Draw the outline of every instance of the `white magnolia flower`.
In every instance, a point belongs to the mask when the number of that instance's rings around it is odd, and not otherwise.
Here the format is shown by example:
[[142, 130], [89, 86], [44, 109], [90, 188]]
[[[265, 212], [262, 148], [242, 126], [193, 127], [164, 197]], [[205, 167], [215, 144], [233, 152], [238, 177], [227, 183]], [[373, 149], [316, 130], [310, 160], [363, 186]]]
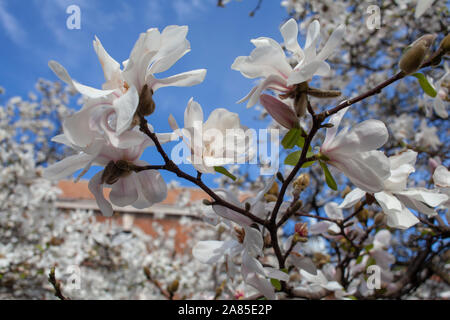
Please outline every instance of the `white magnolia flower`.
[[449, 170], [445, 167], [441, 165], [439, 165], [435, 170], [433, 174], [433, 180], [435, 185], [440, 191], [441, 192], [447, 195], [449, 199], [446, 203], [442, 204], [447, 208], [450, 208], [450, 174]]
[[[271, 38], [261, 37], [250, 41], [257, 47], [251, 52], [250, 56], [240, 56], [236, 58], [231, 68], [240, 72], [243, 76], [251, 79], [260, 78], [262, 79], [259, 84], [252, 89], [248, 95], [238, 102], [248, 101], [247, 108], [251, 107], [259, 102], [266, 107], [266, 101], [260, 101], [260, 97], [264, 90], [271, 90], [281, 94], [286, 94], [295, 90], [295, 85], [311, 80], [314, 75], [325, 76], [329, 74], [330, 70], [330, 66], [324, 61], [331, 56], [343, 37], [345, 32], [345, 26], [341, 25], [334, 31], [321, 51], [317, 54], [316, 49], [319, 43], [320, 33], [320, 23], [315, 19], [309, 26], [304, 50], [298, 45], [298, 24], [294, 19], [290, 19], [280, 28], [286, 49], [292, 53], [292, 57], [295, 61], [296, 65], [292, 67], [280, 44]], [[280, 106], [286, 103], [278, 100]], [[289, 100], [285, 100], [287, 104], [292, 104]]]
[[378, 120], [367, 120], [360, 123], [351, 129], [347, 127], [337, 133], [340, 122], [348, 107], [341, 110], [330, 118], [329, 123], [334, 126], [327, 129], [325, 140], [320, 149], [321, 154], [329, 158], [328, 163], [332, 165], [344, 173], [357, 187], [369, 192], [377, 192], [382, 190], [383, 186], [383, 181], [390, 176], [389, 161], [383, 152], [375, 150], [385, 144], [388, 139], [388, 132], [384, 123]]
[[420, 17], [430, 8], [434, 1], [435, 0], [394, 0], [401, 9], [406, 9], [408, 4], [416, 2], [415, 15], [416, 19]]
[[[131, 170], [123, 169], [114, 166], [119, 160], [123, 163], [140, 166], [145, 166], [147, 163], [139, 159], [146, 147], [154, 144], [149, 138], [142, 136], [140, 142], [133, 147], [125, 149], [116, 148], [101, 139], [96, 140], [87, 147], [80, 147], [72, 144], [65, 135], [60, 135], [53, 138], [52, 141], [66, 144], [79, 153], [68, 157], [50, 166], [44, 170], [43, 176], [48, 179], [57, 180], [64, 178], [71, 175], [77, 171], [83, 169], [79, 177], [86, 173], [92, 165], [98, 165], [106, 168], [99, 172], [91, 178], [88, 186], [94, 196], [101, 211], [106, 216], [112, 216], [113, 212], [112, 206], [105, 198], [103, 192], [103, 186], [112, 186], [109, 196], [110, 201], [115, 205], [122, 207], [130, 205], [136, 208], [146, 208], [155, 203], [163, 201], [167, 195], [167, 187], [158, 170], [145, 170], [137, 173]], [[160, 141], [163, 143], [169, 140], [164, 141], [164, 137], [160, 137]]]
[[419, 130], [416, 134], [415, 137], [415, 141], [420, 147], [424, 148], [428, 148], [433, 151], [436, 151], [442, 144], [437, 134], [437, 130], [438, 130], [435, 126], [431, 126], [429, 127], [426, 120], [422, 119]]
[[[414, 225], [420, 221], [417, 218], [407, 207], [418, 211], [429, 216], [437, 215], [433, 208], [438, 206], [449, 199], [446, 195], [422, 188], [407, 188], [407, 180], [410, 174], [415, 171], [414, 165], [416, 161], [417, 153], [411, 150], [409, 150], [397, 155], [389, 157], [391, 174], [389, 178], [384, 181], [383, 191], [374, 193], [375, 198], [387, 216], [387, 224], [391, 227], [401, 229], [406, 229]], [[340, 208], [348, 208], [353, 206], [364, 197], [366, 192], [357, 188], [349, 193], [341, 204]]]
[[194, 257], [202, 263], [213, 264], [218, 262], [223, 258], [227, 259], [227, 262], [231, 262], [231, 258], [241, 254], [242, 261], [241, 270], [244, 281], [256, 289], [269, 299], [275, 299], [275, 294], [274, 289], [269, 279], [276, 279], [286, 281], [288, 280], [288, 275], [282, 271], [269, 267], [264, 267], [256, 257], [263, 254], [263, 239], [259, 229], [247, 226], [243, 227], [244, 238], [240, 240], [233, 239], [224, 241], [209, 240], [198, 242], [194, 247], [192, 253]]
[[[337, 224], [330, 221], [321, 221], [312, 225], [309, 229], [309, 234], [314, 235], [318, 234], [322, 234], [328, 231], [335, 233], [340, 233], [341, 229]], [[324, 205], [324, 210], [328, 218], [338, 220], [344, 220], [344, 216], [341, 208], [339, 208], [338, 204], [334, 202], [330, 202]]]
[[191, 98], [188, 103], [184, 116], [184, 128], [180, 130], [176, 121], [172, 115], [169, 118], [169, 122], [173, 130], [181, 136], [191, 152], [190, 160], [188, 159], [199, 172], [206, 173], [215, 173], [214, 167], [235, 163], [242, 163], [253, 157], [252, 140], [252, 136], [246, 135], [245, 131], [247, 128], [241, 125], [238, 114], [234, 113], [222, 108], [215, 109], [210, 115], [208, 119], [204, 122], [203, 110], [199, 104]]
[[[165, 78], [158, 79], [153, 75], [167, 70], [190, 50], [190, 44], [186, 37], [188, 30], [188, 26], [172, 26], [166, 27], [160, 34], [158, 28], [152, 28], [141, 34], [132, 51], [128, 60], [123, 62], [124, 70], [120, 69], [120, 64], [107, 53], [98, 39], [94, 39], [94, 47], [103, 69], [106, 82], [102, 85], [102, 90], [83, 85], [72, 79], [66, 70], [56, 61], [50, 61], [49, 66], [61, 80], [72, 86], [81, 94], [91, 99], [99, 99], [94, 102], [86, 104], [81, 111], [65, 122], [66, 126], [88, 125], [90, 116], [94, 110], [100, 108], [110, 115], [112, 109], [116, 113], [115, 124], [111, 129], [118, 135], [129, 129], [132, 124], [134, 116], [139, 104], [140, 100], [151, 99], [151, 95], [160, 88], [168, 86], [192, 86], [202, 82], [206, 73], [205, 69], [194, 70]], [[96, 137], [86, 135], [85, 139], [89, 142]], [[105, 116], [100, 118], [109, 118]]]
[[445, 74], [438, 80], [434, 84], [432, 79], [429, 76], [428, 79], [429, 83], [434, 87], [437, 93], [436, 97], [432, 98], [427, 95], [424, 95], [425, 99], [426, 107], [426, 112], [427, 118], [431, 116], [433, 110], [440, 117], [447, 120], [448, 114], [446, 107], [448, 103], [446, 100], [447, 96], [448, 96], [446, 88], [442, 86], [446, 78], [450, 76], [450, 70], [446, 62], [444, 66], [445, 68]]

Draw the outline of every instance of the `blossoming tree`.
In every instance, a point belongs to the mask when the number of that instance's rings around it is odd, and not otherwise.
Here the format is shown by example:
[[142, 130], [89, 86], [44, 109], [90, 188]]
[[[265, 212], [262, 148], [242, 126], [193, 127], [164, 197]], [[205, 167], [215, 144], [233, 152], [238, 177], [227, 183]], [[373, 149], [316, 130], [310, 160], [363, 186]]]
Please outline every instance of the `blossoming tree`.
[[[235, 297], [276, 299], [293, 298], [319, 299], [324, 298], [351, 299], [402, 298], [412, 294], [417, 288], [430, 291], [425, 284], [435, 274], [448, 286], [448, 258], [449, 216], [448, 127], [446, 106], [448, 102], [448, 55], [450, 47], [447, 25], [440, 20], [449, 14], [444, 1], [419, 1], [417, 6], [406, 1], [389, 2], [381, 8], [385, 25], [380, 29], [366, 29], [367, 9], [360, 1], [281, 1], [293, 17], [282, 23], [280, 30], [283, 42], [264, 37], [251, 40], [255, 49], [236, 58], [231, 67], [247, 78], [258, 79], [258, 83], [240, 102], [247, 102], [247, 108], [260, 104], [262, 115], [272, 117], [270, 127], [281, 132], [283, 165], [274, 172], [264, 171], [255, 181], [245, 177], [239, 165], [257, 158], [254, 135], [248, 132], [238, 115], [224, 109], [215, 109], [206, 120], [201, 105], [193, 98], [187, 102], [182, 128], [176, 120], [180, 115], [166, 114], [173, 132], [161, 133], [151, 115], [160, 112], [152, 97], [167, 86], [190, 87], [205, 82], [206, 70], [199, 69], [163, 78], [156, 78], [190, 51], [187, 26], [168, 26], [161, 31], [153, 27], [140, 35], [128, 59], [121, 65], [108, 54], [98, 38], [94, 39], [94, 48], [104, 72], [105, 82], [100, 90], [75, 82], [60, 64], [51, 60], [49, 66], [61, 80], [85, 98], [81, 111], [63, 117], [61, 133], [51, 139], [72, 149], [75, 153], [44, 169], [43, 178], [56, 181], [81, 170], [78, 180], [93, 166], [101, 166], [102, 170], [90, 179], [89, 186], [103, 215], [113, 216], [113, 205], [146, 208], [165, 199], [168, 188], [159, 171], [164, 170], [201, 188], [209, 196], [198, 209], [220, 236], [196, 242], [191, 255], [202, 264], [213, 265], [222, 282], [216, 284], [216, 298], [231, 298], [223, 291], [234, 293]], [[190, 172], [182, 170], [164, 144], [178, 140], [189, 153], [185, 160], [193, 166]], [[157, 149], [161, 162], [148, 164], [140, 158], [147, 147]], [[202, 177], [207, 174], [222, 174], [219, 188], [208, 186]], [[107, 200], [103, 192], [104, 186], [113, 188]], [[299, 42], [300, 30], [306, 35], [303, 46]], [[296, 225], [290, 235], [285, 226], [290, 223]], [[445, 289], [438, 292], [438, 297], [443, 297]]]

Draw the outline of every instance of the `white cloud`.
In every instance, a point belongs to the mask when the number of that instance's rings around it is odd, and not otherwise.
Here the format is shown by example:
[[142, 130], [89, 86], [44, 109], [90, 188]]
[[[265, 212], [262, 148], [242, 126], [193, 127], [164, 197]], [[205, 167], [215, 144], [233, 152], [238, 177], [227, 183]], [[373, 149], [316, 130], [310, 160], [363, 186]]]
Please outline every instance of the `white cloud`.
[[0, 22], [5, 31], [12, 41], [19, 45], [24, 45], [26, 37], [26, 33], [15, 17], [9, 12], [7, 11], [6, 6], [4, 2], [0, 0]]
[[184, 20], [193, 18], [200, 12], [204, 12], [208, 6], [214, 5], [216, 2], [216, 0], [174, 0], [172, 3], [173, 9], [174, 9], [178, 19]]

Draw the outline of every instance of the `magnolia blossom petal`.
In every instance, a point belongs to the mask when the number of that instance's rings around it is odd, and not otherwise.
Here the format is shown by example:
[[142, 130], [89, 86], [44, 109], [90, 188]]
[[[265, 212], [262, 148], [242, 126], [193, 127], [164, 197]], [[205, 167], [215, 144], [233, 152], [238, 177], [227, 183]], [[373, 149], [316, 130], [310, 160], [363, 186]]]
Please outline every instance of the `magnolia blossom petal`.
[[128, 205], [132, 205], [136, 201], [138, 197], [138, 193], [136, 187], [135, 175], [130, 175], [126, 177], [121, 177], [117, 182], [113, 184], [109, 197], [110, 201], [115, 205], [120, 207], [124, 207]]
[[402, 206], [402, 204], [396, 197], [389, 193], [385, 192], [379, 192], [374, 194], [374, 196], [382, 208], [385, 213], [389, 215], [391, 213], [389, 212], [398, 211], [402, 211], [403, 204]]
[[333, 54], [334, 50], [338, 47], [341, 42], [343, 37], [344, 37], [346, 28], [345, 25], [340, 24], [336, 29], [335, 29], [329, 38], [325, 45], [321, 51], [317, 56], [317, 59], [322, 61], [327, 59]]
[[200, 241], [194, 246], [192, 250], [192, 254], [194, 258], [205, 264], [214, 264], [222, 258], [224, 254], [224, 241], [207, 240], [209, 241]]
[[50, 180], [57, 180], [61, 179], [66, 178], [76, 172], [76, 171], [85, 167], [90, 163], [93, 157], [90, 155], [82, 153], [83, 154], [78, 154], [67, 157], [60, 161], [44, 169], [43, 173], [43, 177]]
[[439, 165], [435, 170], [433, 176], [433, 180], [436, 186], [443, 188], [450, 188], [450, 173], [448, 169], [442, 165]]
[[342, 210], [339, 207], [337, 203], [333, 202], [328, 202], [330, 203], [326, 203], [324, 207], [325, 212], [329, 218], [337, 220], [343, 220], [344, 218]]
[[343, 201], [339, 206], [339, 208], [349, 208], [353, 206], [357, 203], [365, 196], [366, 192], [358, 188], [356, 188], [346, 195]]
[[57, 62], [52, 60], [48, 64], [51, 70], [63, 81], [69, 85], [71, 85], [81, 94], [86, 96], [90, 98], [98, 98], [106, 96], [112, 93], [115, 90], [101, 90], [97, 89], [87, 86], [81, 84], [73, 80], [72, 79], [64, 67]]
[[389, 178], [385, 182], [385, 190], [394, 191], [401, 191], [406, 189], [407, 184], [407, 180], [410, 174], [415, 171], [414, 165], [416, 161], [417, 152], [409, 150], [400, 154], [389, 157], [390, 166], [391, 170], [391, 174]]
[[95, 36], [95, 40], [93, 41], [94, 47], [95, 50], [101, 65], [104, 72], [105, 79], [109, 81], [110, 80], [120, 71], [120, 64], [109, 55], [104, 48], [101, 43], [99, 39]]
[[196, 85], [203, 82], [206, 75], [206, 69], [199, 69], [181, 73], [176, 75], [161, 79], [157, 79], [150, 75], [146, 77], [148, 85], [155, 91], [163, 87], [173, 86], [178, 87], [187, 87]]
[[435, 0], [417, 0], [417, 3], [415, 11], [415, 17], [416, 19], [422, 16], [431, 6], [434, 1]]
[[195, 128], [198, 130], [202, 130], [203, 121], [204, 119], [203, 115], [203, 111], [199, 103], [195, 101], [194, 101], [192, 97], [189, 101], [184, 114], [184, 127], [187, 128]]
[[346, 107], [331, 116], [328, 122], [328, 124], [334, 125], [331, 127], [326, 129], [326, 136], [321, 148], [322, 149], [327, 149], [329, 145], [334, 139], [336, 136], [341, 121], [348, 109], [348, 107]]
[[91, 192], [94, 196], [98, 205], [100, 210], [104, 216], [111, 217], [113, 214], [113, 210], [112, 206], [105, 198], [103, 192], [103, 185], [101, 179], [103, 172], [104, 171], [101, 171], [92, 177], [88, 184], [88, 187]]
[[290, 74], [287, 81], [287, 85], [290, 86], [296, 84], [297, 84], [310, 80], [314, 76], [317, 71], [318, 70], [322, 70], [321, 74], [322, 73], [324, 68], [328, 69], [329, 67], [327, 63], [323, 61], [315, 60], [308, 64], [297, 68]]
[[448, 200], [448, 196], [444, 194], [429, 190], [420, 188], [412, 188], [407, 190], [396, 192], [397, 196], [401, 197], [402, 202], [407, 206], [413, 209], [417, 210], [422, 213], [432, 216], [437, 215], [433, 208], [438, 206], [444, 203]]
[[131, 173], [136, 176], [137, 182], [139, 192], [142, 194], [143, 199], [137, 203], [134, 203], [133, 206], [140, 208], [145, 208], [162, 201], [167, 197], [167, 186], [162, 177], [159, 171], [155, 170], [147, 170], [137, 173]]
[[131, 125], [134, 116], [139, 103], [139, 95], [136, 88], [134, 86], [129, 88], [127, 92], [119, 98], [113, 101], [113, 106], [116, 111], [117, 116], [116, 133], [118, 135], [122, 134], [126, 130], [128, 130]]
[[263, 247], [264, 243], [263, 242], [263, 238], [260, 231], [258, 229], [244, 226], [245, 234], [244, 240], [243, 244], [247, 251], [251, 256], [255, 257], [262, 254]]
[[299, 58], [303, 58], [304, 55], [302, 50], [298, 43], [298, 24], [295, 20], [295, 19], [290, 18], [280, 29], [281, 33], [283, 37], [286, 49], [292, 52], [298, 56]]
[[396, 211], [398, 210], [393, 210], [387, 214], [387, 225], [390, 227], [405, 230], [420, 222], [417, 218], [410, 210], [403, 206], [401, 211]]
[[433, 107], [436, 114], [443, 119], [447, 119], [448, 117], [448, 113], [446, 109], [446, 105], [443, 100], [439, 97], [436, 97], [433, 102]]

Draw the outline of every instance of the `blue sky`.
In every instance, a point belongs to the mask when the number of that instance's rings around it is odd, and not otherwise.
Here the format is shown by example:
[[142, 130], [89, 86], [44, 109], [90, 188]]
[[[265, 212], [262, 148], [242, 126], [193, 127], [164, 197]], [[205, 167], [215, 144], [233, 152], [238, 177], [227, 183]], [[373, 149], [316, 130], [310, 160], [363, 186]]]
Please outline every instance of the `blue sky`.
[[[259, 127], [263, 125], [255, 120], [258, 114], [254, 109], [247, 110], [244, 104], [239, 105], [235, 103], [252, 88], [253, 81], [242, 77], [239, 72], [233, 71], [230, 67], [236, 57], [240, 55], [248, 55], [253, 48], [250, 39], [262, 36], [269, 36], [281, 41], [279, 26], [287, 16], [285, 9], [281, 7], [279, 1], [264, 1], [260, 10], [252, 18], [248, 15], [256, 6], [257, 0], [232, 1], [226, 8], [216, 7], [216, 0], [145, 0], [133, 1], [65, 0], [30, 0], [24, 1], [0, 0], [0, 42], [2, 46], [0, 58], [3, 62], [0, 74], [0, 85], [6, 89], [6, 97], [18, 95], [25, 96], [33, 87], [39, 77], [57, 80], [47, 66], [48, 60], [56, 60], [66, 67], [73, 78], [84, 84], [100, 87], [103, 81], [103, 73], [92, 46], [92, 41], [96, 34], [110, 55], [120, 62], [126, 60], [139, 34], [151, 27], [158, 27], [161, 31], [165, 26], [173, 24], [189, 26], [188, 39], [191, 43], [191, 51], [164, 74], [169, 75], [199, 68], [206, 68], [208, 72], [205, 80], [201, 85], [189, 88], [166, 88], [159, 90], [155, 96], [157, 111], [149, 119], [158, 132], [166, 132], [170, 130], [167, 120], [170, 113], [174, 114], [179, 123], [183, 124], [182, 117], [188, 99], [193, 96], [202, 106], [207, 116], [214, 108], [223, 107], [240, 114], [242, 122], [249, 127]], [[81, 30], [68, 30], [65, 22], [69, 16], [66, 12], [67, 6], [74, 4], [81, 8]], [[155, 154], [147, 152], [143, 159], [155, 164], [161, 162]], [[169, 179], [174, 177], [163, 174]], [[86, 176], [92, 176], [94, 170]]]

